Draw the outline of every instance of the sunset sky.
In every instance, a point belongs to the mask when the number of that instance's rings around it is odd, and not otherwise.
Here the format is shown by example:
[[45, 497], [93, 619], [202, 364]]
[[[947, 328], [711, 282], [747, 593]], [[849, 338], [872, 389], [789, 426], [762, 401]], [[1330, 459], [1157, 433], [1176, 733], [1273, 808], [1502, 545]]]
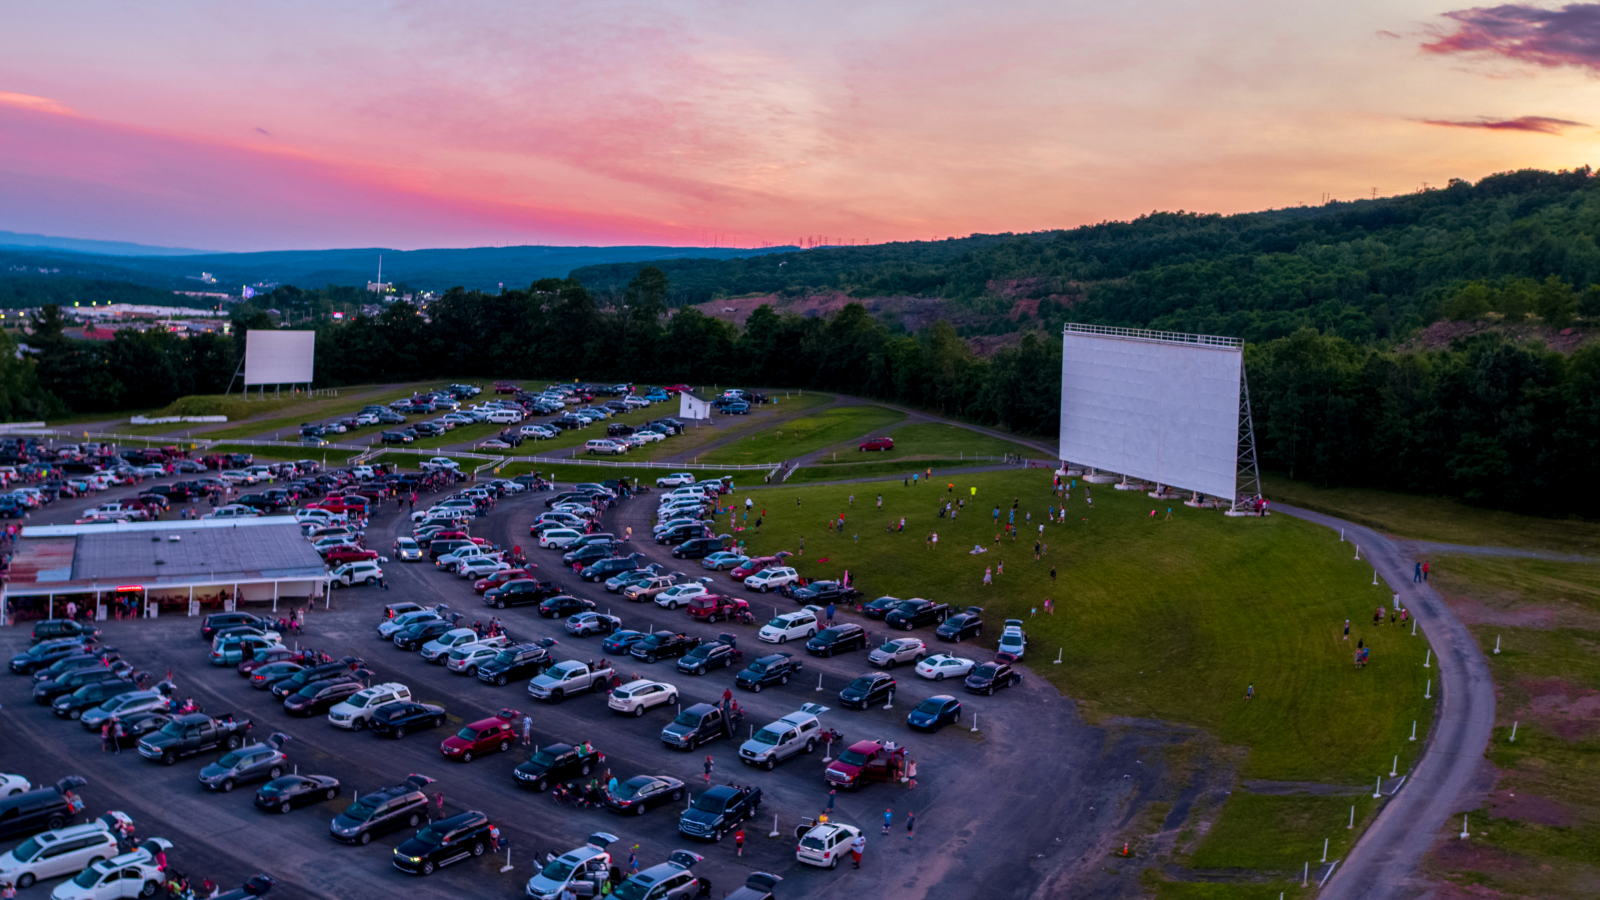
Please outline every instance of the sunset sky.
[[8, 4], [0, 37], [0, 230], [224, 250], [386, 246], [402, 248], [540, 243], [758, 246], [817, 235], [867, 242], [1063, 227], [1172, 209], [1231, 212], [1388, 194], [1519, 167], [1572, 168], [1600, 158], [1600, 3], [1479, 8], [1417, 0], [1315, 2], [903, 2], [571, 2], [159, 1], [58, 0]]

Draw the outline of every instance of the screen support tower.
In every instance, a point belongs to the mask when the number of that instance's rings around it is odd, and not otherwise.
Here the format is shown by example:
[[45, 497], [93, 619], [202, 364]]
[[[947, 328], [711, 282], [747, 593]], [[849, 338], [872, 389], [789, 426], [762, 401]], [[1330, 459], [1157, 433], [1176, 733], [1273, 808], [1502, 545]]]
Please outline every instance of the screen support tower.
[[1262, 495], [1252, 414], [1248, 390], [1247, 371], [1241, 365], [1240, 376], [1240, 402], [1237, 450], [1237, 468], [1235, 496], [1231, 511], [1237, 514], [1251, 511], [1257, 498]]

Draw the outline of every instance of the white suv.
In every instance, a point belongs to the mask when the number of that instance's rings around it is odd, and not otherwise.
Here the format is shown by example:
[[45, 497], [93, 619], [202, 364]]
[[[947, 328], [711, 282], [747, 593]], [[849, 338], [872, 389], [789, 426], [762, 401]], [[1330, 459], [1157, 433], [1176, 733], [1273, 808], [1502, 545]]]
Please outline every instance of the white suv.
[[335, 589], [360, 584], [374, 585], [384, 576], [381, 570], [375, 561], [367, 560], [348, 563], [333, 569], [330, 573], [330, 587]]
[[747, 577], [744, 581], [744, 586], [759, 592], [766, 592], [783, 586], [797, 583], [799, 579], [797, 571], [790, 567], [769, 567]]
[[776, 616], [758, 631], [758, 638], [764, 642], [781, 644], [790, 639], [808, 639], [816, 634], [819, 608], [814, 606], [808, 606], [799, 611]]
[[710, 593], [704, 584], [692, 583], [672, 586], [656, 594], [653, 599], [656, 604], [670, 610], [675, 610], [680, 606], [685, 606], [696, 597]]
[[364, 689], [332, 707], [328, 715], [329, 721], [337, 727], [353, 730], [365, 729], [375, 709], [387, 703], [411, 700], [411, 692], [407, 686], [397, 683], [384, 683]]
[[1021, 620], [1011, 619], [1006, 620], [1002, 635], [999, 641], [998, 652], [1010, 654], [1014, 659], [1021, 659], [1025, 653], [1026, 637]]
[[683, 485], [691, 485], [696, 482], [696, 478], [692, 473], [686, 472], [672, 473], [666, 476], [661, 477], [656, 480], [657, 487], [675, 487]]
[[674, 685], [641, 679], [618, 687], [612, 693], [607, 706], [616, 711], [641, 716], [651, 707], [658, 705], [672, 705], [678, 702], [678, 691]]

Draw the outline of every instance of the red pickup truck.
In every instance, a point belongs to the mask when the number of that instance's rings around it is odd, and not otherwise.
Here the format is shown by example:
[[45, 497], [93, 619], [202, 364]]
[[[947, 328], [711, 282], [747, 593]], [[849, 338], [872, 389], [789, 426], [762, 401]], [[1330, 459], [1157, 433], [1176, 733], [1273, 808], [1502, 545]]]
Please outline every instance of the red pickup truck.
[[825, 779], [830, 785], [858, 790], [867, 782], [891, 782], [897, 780], [905, 771], [905, 748], [897, 745], [892, 750], [882, 741], [858, 741], [840, 754], [825, 770]]
[[323, 509], [335, 513], [355, 513], [364, 515], [369, 512], [369, 502], [367, 498], [359, 496], [330, 496], [312, 504], [309, 508]]

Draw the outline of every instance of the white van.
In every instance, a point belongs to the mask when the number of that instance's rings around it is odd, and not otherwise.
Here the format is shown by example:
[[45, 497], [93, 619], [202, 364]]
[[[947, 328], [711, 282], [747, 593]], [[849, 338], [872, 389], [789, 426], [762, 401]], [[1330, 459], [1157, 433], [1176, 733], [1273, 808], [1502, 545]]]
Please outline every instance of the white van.
[[498, 424], [513, 424], [522, 422], [523, 415], [519, 411], [506, 408], [498, 408], [490, 412], [487, 418], [487, 421]]
[[362, 730], [366, 728], [374, 710], [388, 703], [411, 700], [411, 692], [407, 686], [397, 683], [384, 683], [364, 689], [332, 707], [328, 715], [328, 720], [337, 727], [353, 730]]
[[212, 512], [202, 515], [202, 519], [209, 520], [239, 518], [252, 518], [260, 515], [259, 511], [251, 507], [238, 504], [232, 504], [218, 508]]
[[607, 439], [594, 439], [586, 442], [585, 449], [586, 453], [595, 454], [620, 455], [627, 452], [627, 447], [615, 441]]
[[115, 829], [132, 822], [124, 813], [109, 812], [89, 823], [70, 826], [34, 835], [0, 858], [0, 879], [26, 890], [38, 880], [54, 878], [78, 873], [96, 861], [118, 856]]

